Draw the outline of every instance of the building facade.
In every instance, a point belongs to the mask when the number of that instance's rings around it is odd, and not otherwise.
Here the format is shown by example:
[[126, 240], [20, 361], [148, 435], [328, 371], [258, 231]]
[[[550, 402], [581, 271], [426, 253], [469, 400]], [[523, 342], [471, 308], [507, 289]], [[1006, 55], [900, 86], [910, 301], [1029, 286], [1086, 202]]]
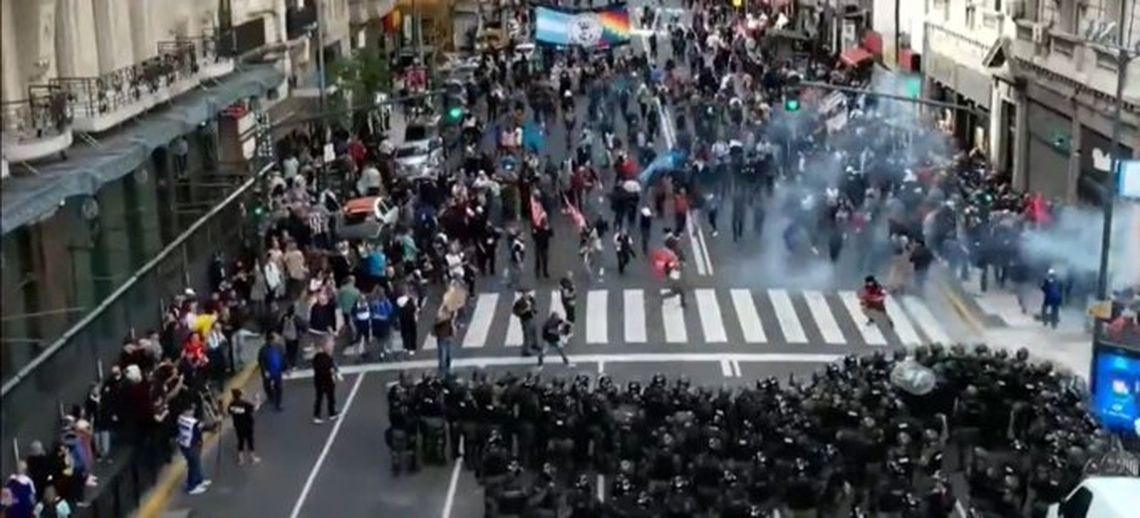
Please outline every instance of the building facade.
[[976, 109], [944, 112], [944, 120], [964, 147], [976, 147], [986, 151], [996, 169], [1009, 175], [1017, 187], [1073, 203], [1098, 204], [1104, 199], [1102, 186], [1109, 169], [1113, 114], [1116, 100], [1118, 66], [1124, 67], [1124, 78], [1121, 143], [1125, 156], [1134, 156], [1137, 151], [1140, 93], [1140, 59], [1118, 65], [1116, 51], [1122, 28], [1124, 45], [1135, 57], [1140, 36], [1138, 0], [926, 0], [923, 63], [927, 97], [959, 103]]

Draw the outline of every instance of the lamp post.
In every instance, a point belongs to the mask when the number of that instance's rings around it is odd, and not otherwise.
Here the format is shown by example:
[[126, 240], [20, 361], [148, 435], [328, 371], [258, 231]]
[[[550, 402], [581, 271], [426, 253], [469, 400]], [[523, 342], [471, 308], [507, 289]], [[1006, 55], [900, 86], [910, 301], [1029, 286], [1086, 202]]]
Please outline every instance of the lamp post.
[[1111, 243], [1112, 225], [1115, 199], [1117, 188], [1117, 178], [1122, 160], [1120, 142], [1122, 127], [1123, 90], [1129, 65], [1136, 56], [1122, 45], [1117, 47], [1117, 81], [1111, 143], [1111, 167], [1104, 180], [1102, 201], [1104, 209], [1100, 258], [1098, 271], [1097, 292], [1098, 300], [1103, 301], [1108, 299], [1109, 254]]

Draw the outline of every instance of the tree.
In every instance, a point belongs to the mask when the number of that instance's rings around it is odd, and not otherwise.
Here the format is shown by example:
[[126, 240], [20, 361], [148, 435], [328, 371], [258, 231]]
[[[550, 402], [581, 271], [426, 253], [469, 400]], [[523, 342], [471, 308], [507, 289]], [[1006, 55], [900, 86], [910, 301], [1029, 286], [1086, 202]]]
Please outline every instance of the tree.
[[392, 79], [390, 66], [387, 57], [375, 50], [356, 50], [351, 57], [333, 63], [330, 72], [330, 76], [340, 91], [357, 104], [369, 102], [377, 92], [390, 91]]

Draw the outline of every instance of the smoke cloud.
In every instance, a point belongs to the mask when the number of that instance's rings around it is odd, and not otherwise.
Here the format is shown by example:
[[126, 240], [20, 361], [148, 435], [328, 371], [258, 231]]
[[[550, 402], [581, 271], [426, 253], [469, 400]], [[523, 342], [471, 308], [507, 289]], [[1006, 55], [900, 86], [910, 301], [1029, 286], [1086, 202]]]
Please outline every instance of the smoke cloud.
[[[1103, 212], [1099, 209], [1065, 206], [1056, 211], [1054, 224], [1045, 230], [1029, 230], [1022, 234], [1021, 249], [1031, 263], [1059, 269], [1067, 269], [1078, 275], [1093, 275], [1099, 271], [1103, 222]], [[1110, 250], [1110, 272], [1109, 285], [1111, 289], [1117, 289], [1140, 282], [1140, 262], [1137, 258], [1137, 233], [1140, 229], [1140, 211], [1132, 202], [1118, 202], [1114, 207], [1113, 229]]]

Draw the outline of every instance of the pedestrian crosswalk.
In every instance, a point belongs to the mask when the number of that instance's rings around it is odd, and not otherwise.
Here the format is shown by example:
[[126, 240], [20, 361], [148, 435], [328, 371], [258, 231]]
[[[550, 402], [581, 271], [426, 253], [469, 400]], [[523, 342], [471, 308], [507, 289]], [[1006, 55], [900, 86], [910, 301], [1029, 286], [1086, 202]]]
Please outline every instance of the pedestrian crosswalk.
[[[679, 297], [669, 297], [667, 290], [619, 289], [588, 289], [579, 300], [571, 345], [605, 348], [642, 348], [658, 346], [678, 348], [739, 346], [746, 350], [756, 350], [768, 346], [785, 348], [871, 346], [914, 346], [926, 343], [947, 343], [951, 339], [924, 300], [915, 296], [890, 297], [887, 303], [888, 322], [868, 324], [856, 292], [849, 290], [830, 291], [773, 289], [761, 290], [700, 288], [686, 292], [684, 308]], [[524, 331], [511, 309], [516, 296], [490, 292], [475, 295], [461, 324], [457, 341], [465, 349], [506, 347], [518, 348], [525, 342]], [[564, 312], [558, 290], [547, 293], [536, 293], [537, 310], [536, 325], [540, 325], [551, 311]], [[421, 348], [434, 349], [437, 341], [428, 333], [421, 333]], [[429, 297], [422, 314], [433, 314], [439, 301]]]

